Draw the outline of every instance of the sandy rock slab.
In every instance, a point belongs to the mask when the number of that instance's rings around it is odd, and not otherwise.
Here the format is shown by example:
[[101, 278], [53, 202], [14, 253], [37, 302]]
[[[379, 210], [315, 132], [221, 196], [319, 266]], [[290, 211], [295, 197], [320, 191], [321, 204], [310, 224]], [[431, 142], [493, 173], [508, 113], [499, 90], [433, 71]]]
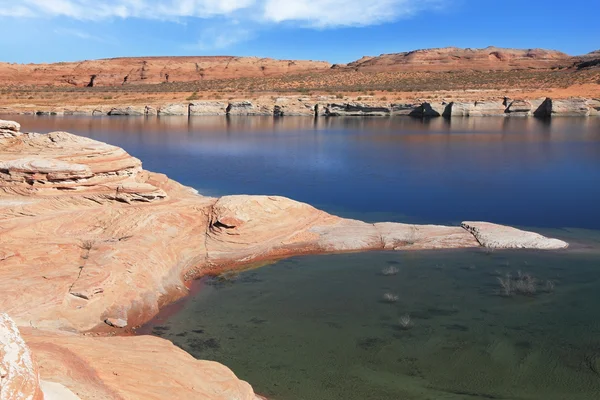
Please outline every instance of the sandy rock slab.
[[536, 233], [525, 231], [510, 227], [484, 222], [463, 222], [462, 226], [474, 236], [483, 247], [494, 249], [528, 249], [551, 250], [564, 249], [568, 247], [568, 243], [557, 239], [548, 238]]
[[[59, 382], [81, 400], [96, 399], [133, 399], [156, 400], [172, 399], [191, 400], [201, 399], [214, 400], [256, 400], [257, 398], [249, 384], [238, 379], [231, 370], [216, 362], [197, 360], [165, 339], [149, 336], [125, 337], [88, 337], [71, 334], [44, 331], [26, 328], [23, 333], [38, 361], [42, 379], [54, 382]], [[43, 388], [65, 393], [64, 388], [42, 383]]]

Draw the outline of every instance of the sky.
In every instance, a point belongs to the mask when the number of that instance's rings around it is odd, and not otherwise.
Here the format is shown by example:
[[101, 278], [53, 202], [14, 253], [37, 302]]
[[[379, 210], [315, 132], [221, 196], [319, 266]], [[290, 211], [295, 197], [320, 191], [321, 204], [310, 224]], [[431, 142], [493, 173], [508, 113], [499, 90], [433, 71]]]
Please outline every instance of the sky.
[[351, 62], [363, 56], [449, 46], [480, 48], [492, 45], [499, 47], [556, 49], [572, 55], [577, 55], [600, 49], [600, 0], [583, 0], [573, 3], [560, 0], [223, 0], [0, 0], [0, 61], [24, 63], [54, 62], [129, 56], [188, 55], [226, 55], [321, 60], [337, 63]]

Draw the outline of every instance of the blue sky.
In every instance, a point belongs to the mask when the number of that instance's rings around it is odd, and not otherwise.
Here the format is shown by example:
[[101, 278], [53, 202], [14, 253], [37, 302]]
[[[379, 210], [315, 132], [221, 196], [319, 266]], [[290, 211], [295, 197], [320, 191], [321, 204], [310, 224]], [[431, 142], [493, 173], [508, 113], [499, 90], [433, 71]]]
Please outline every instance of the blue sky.
[[571, 3], [561, 0], [276, 0], [0, 0], [0, 61], [25, 63], [67, 61], [124, 56], [183, 55], [230, 55], [322, 60], [338, 63], [353, 61], [364, 55], [374, 55], [424, 48], [452, 46], [465, 47], [485, 47], [489, 46], [527, 48], [537, 47], [555, 49], [576, 55], [600, 49], [600, 0], [586, 0]]

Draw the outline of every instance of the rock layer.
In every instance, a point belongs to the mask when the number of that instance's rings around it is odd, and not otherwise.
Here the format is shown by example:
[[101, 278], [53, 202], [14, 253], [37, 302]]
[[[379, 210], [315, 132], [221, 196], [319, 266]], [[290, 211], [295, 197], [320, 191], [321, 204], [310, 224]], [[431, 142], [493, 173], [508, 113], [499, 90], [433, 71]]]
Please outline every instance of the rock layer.
[[[552, 99], [548, 98], [534, 99], [490, 99], [474, 101], [454, 101], [450, 102], [426, 101], [419, 103], [392, 103], [382, 100], [361, 101], [348, 99], [332, 102], [330, 98], [300, 98], [291, 96], [268, 99], [230, 101], [210, 100], [163, 104], [157, 107], [149, 105], [144, 106], [122, 105], [96, 107], [92, 106], [56, 108], [38, 111], [11, 109], [9, 113], [16, 114], [61, 115], [159, 116], [268, 116], [353, 117], [375, 117], [408, 116], [421, 118], [440, 117], [522, 117], [526, 116], [547, 117], [574, 116], [583, 117], [600, 115], [600, 100], [587, 98]], [[0, 126], [0, 137], [13, 135], [14, 131]]]

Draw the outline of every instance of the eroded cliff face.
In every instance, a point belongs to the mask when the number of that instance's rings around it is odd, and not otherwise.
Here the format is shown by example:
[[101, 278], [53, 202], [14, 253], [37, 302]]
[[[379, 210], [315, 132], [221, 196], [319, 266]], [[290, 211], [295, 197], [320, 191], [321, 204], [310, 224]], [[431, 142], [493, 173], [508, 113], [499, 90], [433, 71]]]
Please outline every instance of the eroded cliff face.
[[160, 306], [187, 294], [186, 281], [221, 270], [238, 268], [249, 263], [300, 254], [382, 249], [408, 250], [473, 247], [562, 249], [567, 243], [491, 224], [469, 223], [463, 227], [425, 226], [394, 223], [373, 224], [332, 216], [309, 205], [278, 196], [229, 196], [218, 199], [202, 196], [162, 175], [143, 170], [141, 162], [117, 147], [63, 132], [46, 134], [22, 133], [18, 124], [0, 120], [0, 310], [8, 313], [25, 332], [25, 338], [39, 359], [42, 377], [64, 385], [82, 399], [95, 398], [159, 399], [164, 398], [255, 399], [252, 389], [221, 365], [196, 360], [163, 339], [144, 337], [82, 337], [85, 332], [121, 332], [146, 322], [156, 314]]
[[374, 71], [411, 71], [418, 70], [435, 71], [476, 70], [484, 71], [493, 70], [532, 69], [546, 69], [559, 66], [570, 66], [576, 59], [566, 54], [555, 50], [535, 49], [521, 49], [499, 48], [491, 46], [483, 49], [459, 48], [453, 47], [426, 49], [400, 53], [385, 54], [375, 57], [365, 57], [347, 65], [351, 68]]
[[204, 57], [171, 57], [119, 58], [47, 64], [18, 64], [0, 63], [0, 84], [25, 85], [84, 86], [92, 87], [101, 86], [122, 86], [132, 84], [154, 84], [172, 82], [186, 82], [219, 79], [272, 76], [328, 70], [332, 65], [326, 62], [305, 60], [279, 60], [257, 57], [208, 56]]

